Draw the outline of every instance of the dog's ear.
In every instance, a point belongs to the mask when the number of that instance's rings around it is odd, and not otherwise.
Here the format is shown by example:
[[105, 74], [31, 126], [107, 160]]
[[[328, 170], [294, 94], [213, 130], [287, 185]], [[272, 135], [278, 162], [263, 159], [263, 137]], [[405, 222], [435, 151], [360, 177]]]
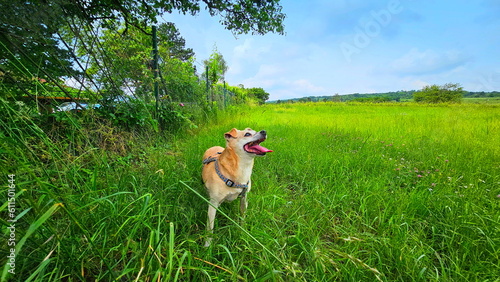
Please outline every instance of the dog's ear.
[[233, 138], [237, 138], [237, 130], [238, 129], [234, 128], [229, 132], [225, 133], [225, 138], [228, 139]]

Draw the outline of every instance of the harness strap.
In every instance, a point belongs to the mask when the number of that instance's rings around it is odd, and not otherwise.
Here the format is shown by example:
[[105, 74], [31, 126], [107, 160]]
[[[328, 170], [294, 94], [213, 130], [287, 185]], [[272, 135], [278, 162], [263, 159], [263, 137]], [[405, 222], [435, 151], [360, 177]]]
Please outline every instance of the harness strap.
[[[218, 157], [209, 157], [202, 161], [203, 165], [205, 165], [211, 163], [211, 162], [215, 162], [215, 170], [220, 179], [229, 187], [234, 188], [238, 188], [243, 189], [241, 193], [240, 192], [239, 197], [241, 197], [245, 196], [248, 189], [248, 184], [250, 183], [244, 184], [238, 183], [224, 176], [220, 170], [219, 166]], [[221, 155], [221, 152], [216, 153]]]
[[203, 163], [202, 161], [203, 165], [205, 165], [211, 162], [213, 162], [217, 160], [217, 158], [213, 157], [208, 157], [210, 158], [205, 158], [207, 159], [203, 160]]
[[221, 179], [222, 180], [225, 182], [228, 187], [239, 188], [247, 189], [248, 187], [248, 183], [246, 184], [242, 184], [235, 182], [234, 181], [230, 179], [225, 177], [221, 172], [219, 168], [219, 163], [217, 159], [215, 162], [215, 168], [216, 172]]
[[[217, 157], [209, 157], [207, 158], [202, 161], [203, 165], [205, 165], [211, 162], [213, 162], [217, 160], [219, 158]], [[222, 152], [217, 152], [218, 155], [222, 154]]]

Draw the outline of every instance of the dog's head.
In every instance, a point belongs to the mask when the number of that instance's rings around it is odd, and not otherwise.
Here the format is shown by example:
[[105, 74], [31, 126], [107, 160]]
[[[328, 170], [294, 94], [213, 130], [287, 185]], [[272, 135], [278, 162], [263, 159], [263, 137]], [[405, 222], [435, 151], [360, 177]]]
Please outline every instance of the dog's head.
[[247, 127], [245, 130], [238, 130], [234, 128], [229, 132], [225, 133], [225, 137], [227, 145], [232, 148], [240, 155], [258, 156], [262, 156], [269, 152], [274, 152], [262, 146], [259, 144], [266, 140], [267, 134], [265, 130], [257, 132]]

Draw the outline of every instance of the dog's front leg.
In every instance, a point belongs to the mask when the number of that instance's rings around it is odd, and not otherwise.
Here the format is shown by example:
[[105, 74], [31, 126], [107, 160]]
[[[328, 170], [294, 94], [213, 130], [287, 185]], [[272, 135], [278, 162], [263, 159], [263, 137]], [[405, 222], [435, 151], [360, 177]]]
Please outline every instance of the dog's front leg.
[[[213, 234], [214, 224], [216, 213], [217, 209], [219, 205], [219, 202], [211, 199], [208, 207], [207, 226], [207, 230], [208, 232]], [[213, 239], [212, 236], [209, 236], [206, 240], [204, 247], [209, 247]]]
[[245, 218], [246, 210], [248, 205], [247, 196], [246, 194], [240, 198], [240, 213], [242, 218]]
[[247, 197], [249, 190], [250, 192], [251, 187], [251, 183], [249, 180], [248, 185], [248, 186], [246, 190], [243, 194], [240, 199], [240, 213], [242, 218], [245, 218], [246, 211], [248, 204]]
[[251, 183], [249, 180], [248, 185], [248, 186], [246, 190], [243, 194], [240, 199], [240, 213], [242, 218], [244, 219], [246, 214], [246, 210], [248, 206], [247, 196], [249, 191], [250, 191], [251, 187]]

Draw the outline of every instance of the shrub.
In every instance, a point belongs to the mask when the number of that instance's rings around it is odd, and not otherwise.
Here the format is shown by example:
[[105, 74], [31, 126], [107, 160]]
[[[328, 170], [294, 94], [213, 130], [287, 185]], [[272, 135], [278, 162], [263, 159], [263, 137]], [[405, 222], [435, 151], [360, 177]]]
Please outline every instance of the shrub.
[[448, 83], [442, 86], [436, 85], [430, 85], [426, 86], [421, 90], [413, 94], [413, 98], [415, 102], [430, 103], [460, 103], [464, 93], [463, 88], [457, 83]]

